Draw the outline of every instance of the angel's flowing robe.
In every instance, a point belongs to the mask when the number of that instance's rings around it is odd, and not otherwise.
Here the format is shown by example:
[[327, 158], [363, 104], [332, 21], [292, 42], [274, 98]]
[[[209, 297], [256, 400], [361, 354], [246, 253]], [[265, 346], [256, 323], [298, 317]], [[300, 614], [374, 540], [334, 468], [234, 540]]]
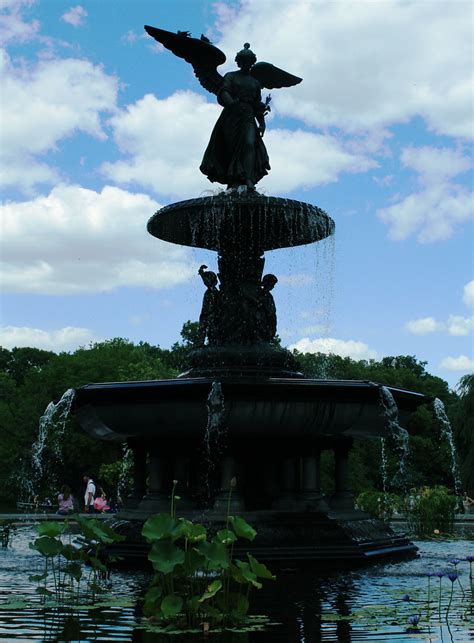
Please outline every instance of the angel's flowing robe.
[[[224, 107], [211, 135], [200, 169], [212, 182], [218, 182], [232, 186], [244, 184], [249, 180], [255, 185], [270, 169], [268, 154], [257, 127], [256, 116], [262, 113], [261, 90], [260, 83], [254, 77], [239, 70], [225, 74], [222, 86], [218, 95], [218, 100]], [[222, 99], [223, 92], [227, 92], [236, 102], [230, 105], [225, 105]]]

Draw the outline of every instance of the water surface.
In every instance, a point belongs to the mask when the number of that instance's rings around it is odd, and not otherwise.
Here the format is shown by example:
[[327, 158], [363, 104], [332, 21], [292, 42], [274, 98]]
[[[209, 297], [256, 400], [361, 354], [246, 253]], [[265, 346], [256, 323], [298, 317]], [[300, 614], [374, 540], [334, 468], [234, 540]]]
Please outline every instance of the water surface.
[[[126, 641], [153, 643], [209, 640], [218, 643], [313, 643], [335, 641], [340, 643], [385, 641], [391, 643], [415, 641], [457, 643], [474, 641], [474, 623], [469, 613], [468, 566], [466, 562], [459, 563], [460, 579], [466, 593], [464, 604], [459, 584], [455, 582], [449, 627], [444, 620], [452, 583], [446, 577], [442, 579], [441, 623], [438, 614], [438, 577], [431, 580], [430, 626], [422, 620], [419, 632], [409, 631], [408, 616], [420, 613], [426, 617], [427, 570], [454, 570], [447, 560], [474, 555], [474, 542], [462, 540], [442, 542], [416, 542], [420, 549], [419, 559], [393, 564], [380, 564], [362, 570], [328, 573], [319, 576], [312, 572], [300, 573], [280, 572], [275, 583], [268, 582], [262, 591], [253, 593], [252, 613], [269, 615], [274, 624], [265, 631], [240, 634], [166, 636], [137, 629], [141, 619], [138, 601], [149, 579], [147, 571], [117, 571], [112, 574], [110, 594], [120, 597], [134, 598], [133, 605], [74, 610], [42, 609], [40, 605], [34, 607], [1, 609], [1, 605], [26, 595], [37, 601], [34, 583], [28, 581], [28, 576], [39, 571], [42, 564], [39, 556], [27, 547], [35, 533], [32, 527], [19, 527], [9, 549], [0, 549], [0, 639], [10, 641]], [[410, 601], [401, 600], [404, 594], [410, 595]]]

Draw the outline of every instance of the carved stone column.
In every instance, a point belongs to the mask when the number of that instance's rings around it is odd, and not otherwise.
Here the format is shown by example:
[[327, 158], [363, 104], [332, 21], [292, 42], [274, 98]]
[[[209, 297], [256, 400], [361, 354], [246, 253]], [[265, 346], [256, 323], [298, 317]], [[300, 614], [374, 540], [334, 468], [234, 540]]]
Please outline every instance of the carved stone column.
[[196, 506], [190, 496], [190, 462], [189, 458], [178, 456], [173, 459], [173, 479], [178, 481], [176, 489], [176, 494], [181, 498], [177, 503], [177, 510], [178, 514], [183, 511], [195, 510]]
[[147, 490], [146, 485], [147, 472], [146, 461], [147, 451], [146, 447], [143, 443], [130, 440], [129, 439], [128, 444], [133, 453], [133, 467], [132, 471], [133, 487], [131, 494], [127, 497], [125, 505], [128, 508], [136, 508], [138, 505], [145, 495]]
[[327, 510], [327, 504], [321, 491], [320, 460], [321, 452], [316, 450], [313, 454], [302, 457], [302, 488], [298, 504], [303, 508], [307, 510], [319, 511], [323, 511]]
[[354, 510], [354, 496], [348, 485], [348, 465], [349, 453], [352, 446], [352, 440], [342, 440], [334, 445], [335, 467], [334, 473], [335, 479], [335, 492], [331, 499], [330, 505], [331, 509], [340, 510]]
[[244, 504], [243, 499], [238, 489], [238, 480], [232, 490], [230, 502], [230, 507], [229, 504], [229, 491], [231, 487], [231, 479], [236, 478], [237, 470], [235, 460], [232, 456], [223, 456], [221, 463], [221, 477], [220, 490], [216, 498], [214, 506], [214, 510], [224, 513], [227, 512], [228, 505], [231, 512], [236, 511], [242, 511], [244, 508]]
[[297, 509], [296, 505], [299, 495], [299, 482], [297, 473], [298, 467], [298, 458], [294, 457], [284, 457], [281, 463], [280, 476], [280, 483], [281, 495], [273, 504], [273, 508], [283, 510], [289, 510], [289, 511]]
[[169, 510], [169, 498], [163, 487], [165, 466], [165, 458], [158, 444], [152, 444], [149, 449], [149, 468], [148, 487], [146, 495], [141, 502], [139, 506], [139, 510], [144, 510], [152, 512], [159, 511]]

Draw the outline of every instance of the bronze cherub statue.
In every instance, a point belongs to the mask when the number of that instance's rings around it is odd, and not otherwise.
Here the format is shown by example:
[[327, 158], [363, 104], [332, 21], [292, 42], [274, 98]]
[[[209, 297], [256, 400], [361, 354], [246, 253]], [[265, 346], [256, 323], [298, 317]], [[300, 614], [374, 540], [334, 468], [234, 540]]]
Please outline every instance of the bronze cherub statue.
[[262, 103], [261, 90], [293, 86], [301, 82], [301, 79], [269, 63], [258, 62], [248, 43], [237, 54], [235, 60], [239, 69], [222, 75], [216, 69], [226, 61], [226, 55], [203, 36], [199, 39], [190, 37], [188, 32], [180, 31], [176, 34], [171, 32], [145, 25], [146, 32], [176, 55], [191, 63], [195, 74], [202, 86], [209, 91], [217, 95], [217, 99], [223, 109], [215, 126], [201, 164], [200, 169], [210, 181], [225, 184], [230, 188], [245, 186], [250, 189], [254, 189], [255, 185], [270, 169], [268, 155], [262, 139], [265, 129], [265, 114], [270, 111], [270, 96]]

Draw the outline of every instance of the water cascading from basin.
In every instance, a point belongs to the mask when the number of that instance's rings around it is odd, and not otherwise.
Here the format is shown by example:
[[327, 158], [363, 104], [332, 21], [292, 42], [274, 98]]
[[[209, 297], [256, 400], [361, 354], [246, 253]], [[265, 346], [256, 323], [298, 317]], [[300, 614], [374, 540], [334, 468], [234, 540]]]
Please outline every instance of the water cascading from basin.
[[387, 430], [389, 435], [392, 439], [398, 459], [398, 469], [392, 479], [392, 485], [406, 490], [407, 484], [407, 462], [409, 454], [409, 437], [408, 433], [399, 423], [399, 415], [398, 408], [392, 393], [386, 386], [380, 386], [379, 390], [380, 394], [380, 401], [384, 411]]
[[448, 417], [443, 403], [439, 398], [435, 398], [432, 405], [436, 418], [438, 421], [440, 428], [441, 437], [445, 440], [449, 448], [451, 463], [451, 470], [455, 493], [457, 497], [461, 496], [462, 490], [462, 484], [457, 460], [457, 456], [452, 427]]
[[205, 464], [203, 474], [203, 496], [207, 509], [211, 506], [213, 498], [215, 482], [214, 479], [217, 466], [221, 458], [226, 445], [225, 442], [226, 435], [225, 422], [225, 402], [221, 382], [216, 380], [212, 382], [211, 388], [206, 401], [207, 413], [207, 422], [204, 434], [203, 443]]
[[381, 466], [380, 466], [382, 482], [382, 489], [385, 494], [387, 492], [388, 482], [387, 458], [386, 447], [386, 443], [385, 438], [380, 438], [381, 458]]
[[32, 446], [31, 455], [31, 477], [22, 475], [23, 488], [21, 493], [25, 501], [30, 501], [38, 495], [47, 466], [49, 479], [53, 485], [56, 481], [56, 470], [63, 460], [63, 453], [62, 449], [67, 421], [75, 398], [75, 389], [67, 389], [57, 403], [50, 402], [39, 420], [38, 436]]

